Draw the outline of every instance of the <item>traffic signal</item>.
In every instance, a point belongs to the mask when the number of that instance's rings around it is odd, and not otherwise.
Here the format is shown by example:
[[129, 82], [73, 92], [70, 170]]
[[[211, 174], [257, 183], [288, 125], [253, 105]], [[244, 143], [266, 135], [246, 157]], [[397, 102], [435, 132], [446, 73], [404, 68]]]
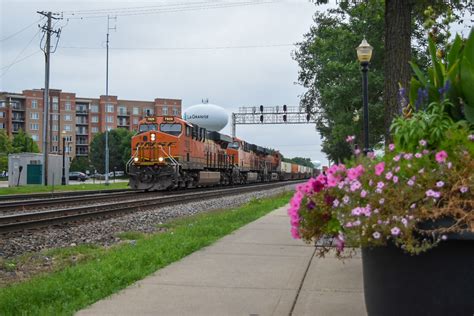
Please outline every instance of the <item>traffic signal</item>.
[[263, 112], [264, 108], [263, 105], [260, 105], [260, 112], [264, 113]]
[[287, 122], [287, 116], [285, 113], [283, 116], [283, 121], [286, 122]]
[[308, 123], [310, 120], [310, 114], [308, 113], [306, 117]]
[[260, 121], [262, 124], [264, 119], [263, 115], [260, 115]]
[[311, 107], [308, 103], [308, 105], [306, 105], [306, 112], [309, 114], [311, 111]]
[[285, 105], [287, 104], [283, 105], [283, 111], [286, 112], [287, 112], [287, 105]]

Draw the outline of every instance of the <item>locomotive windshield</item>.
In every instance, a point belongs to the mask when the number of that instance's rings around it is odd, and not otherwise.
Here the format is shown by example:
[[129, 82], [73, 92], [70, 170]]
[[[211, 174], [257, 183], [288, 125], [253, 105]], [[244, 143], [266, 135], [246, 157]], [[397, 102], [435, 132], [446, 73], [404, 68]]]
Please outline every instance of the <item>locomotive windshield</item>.
[[228, 146], [228, 148], [233, 149], [239, 149], [239, 143], [237, 142], [232, 142], [234, 143], [230, 143]]
[[139, 133], [150, 131], [158, 130], [158, 125], [156, 124], [143, 124], [139, 126]]
[[182, 125], [177, 123], [171, 123], [173, 124], [168, 123], [164, 123], [160, 124], [160, 131], [174, 136], [177, 136], [181, 133], [182, 129]]

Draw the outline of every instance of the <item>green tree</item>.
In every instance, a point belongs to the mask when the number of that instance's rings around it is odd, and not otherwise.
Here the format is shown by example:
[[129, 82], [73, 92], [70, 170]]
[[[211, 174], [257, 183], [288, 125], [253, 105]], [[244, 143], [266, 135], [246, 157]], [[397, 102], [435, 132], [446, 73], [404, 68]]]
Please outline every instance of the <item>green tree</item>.
[[384, 48], [383, 43], [383, 2], [373, 0], [364, 5], [353, 5], [329, 10], [327, 14], [323, 13], [317, 13], [314, 18], [315, 24], [305, 36], [304, 41], [298, 44], [298, 50], [293, 54], [300, 67], [298, 82], [308, 90], [302, 95], [301, 105], [311, 109], [312, 114], [316, 117], [316, 128], [323, 139], [322, 150], [327, 154], [329, 159], [335, 162], [343, 160], [351, 156], [351, 150], [345, 140], [348, 135], [356, 135], [361, 149], [363, 136], [362, 121], [363, 114], [362, 109], [361, 74], [356, 56], [355, 47], [361, 42], [361, 34], [365, 34], [368, 41], [374, 48], [374, 53], [369, 72], [369, 104], [370, 144], [373, 146], [382, 140], [383, 131], [383, 108], [382, 97], [384, 72], [383, 67]]
[[314, 166], [310, 158], [295, 157], [293, 158], [283, 158], [283, 161], [291, 163], [293, 163], [309, 167], [314, 168]]
[[[125, 170], [125, 164], [130, 158], [131, 136], [132, 138], [133, 133], [125, 129], [119, 129], [110, 130], [109, 135], [109, 172], [112, 172], [116, 167], [116, 170]], [[99, 173], [105, 173], [105, 133], [98, 133], [93, 139], [90, 146], [90, 161]]]
[[14, 136], [12, 143], [13, 148], [13, 152], [17, 153], [26, 152], [35, 153], [39, 153], [39, 149], [37, 144], [36, 143], [31, 137], [31, 136], [26, 133], [25, 133], [21, 128], [18, 133]]
[[12, 152], [13, 148], [11, 139], [9, 137], [6, 133], [4, 129], [0, 130], [0, 172], [4, 171], [8, 169], [8, 154]]
[[91, 164], [88, 158], [86, 157], [77, 157], [77, 156], [71, 161], [70, 171], [76, 171], [85, 172], [86, 170], [90, 170], [90, 166]]

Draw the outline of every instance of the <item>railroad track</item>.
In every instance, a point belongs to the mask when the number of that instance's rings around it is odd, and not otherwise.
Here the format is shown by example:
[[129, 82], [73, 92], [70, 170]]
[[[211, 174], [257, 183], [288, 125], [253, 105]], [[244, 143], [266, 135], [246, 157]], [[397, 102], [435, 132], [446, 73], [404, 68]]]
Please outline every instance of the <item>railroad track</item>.
[[232, 195], [260, 190], [272, 189], [295, 183], [302, 182], [302, 179], [297, 181], [292, 181], [262, 184], [247, 186], [217, 189], [204, 191], [185, 192], [180, 194], [173, 194], [162, 196], [154, 196], [124, 201], [113, 201], [99, 205], [79, 206], [65, 208], [39, 212], [10, 215], [0, 217], [0, 234], [51, 225], [54, 225], [92, 218], [113, 216], [117, 214], [130, 212], [153, 207], [176, 204], [226, 195]]
[[122, 192], [133, 191], [130, 189], [111, 189], [107, 190], [83, 191], [48, 192], [46, 193], [16, 194], [0, 195], [0, 203], [7, 201], [25, 201], [39, 199], [55, 198], [64, 197], [69, 197], [86, 195], [105, 194]]

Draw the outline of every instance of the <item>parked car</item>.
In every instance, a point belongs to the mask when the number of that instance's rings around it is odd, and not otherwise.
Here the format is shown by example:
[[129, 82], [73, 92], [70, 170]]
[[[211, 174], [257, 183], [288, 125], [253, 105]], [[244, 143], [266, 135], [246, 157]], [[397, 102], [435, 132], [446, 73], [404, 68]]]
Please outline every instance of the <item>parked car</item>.
[[69, 175], [69, 180], [76, 180], [84, 182], [85, 181], [88, 179], [88, 176], [85, 174], [81, 172], [70, 172]]

